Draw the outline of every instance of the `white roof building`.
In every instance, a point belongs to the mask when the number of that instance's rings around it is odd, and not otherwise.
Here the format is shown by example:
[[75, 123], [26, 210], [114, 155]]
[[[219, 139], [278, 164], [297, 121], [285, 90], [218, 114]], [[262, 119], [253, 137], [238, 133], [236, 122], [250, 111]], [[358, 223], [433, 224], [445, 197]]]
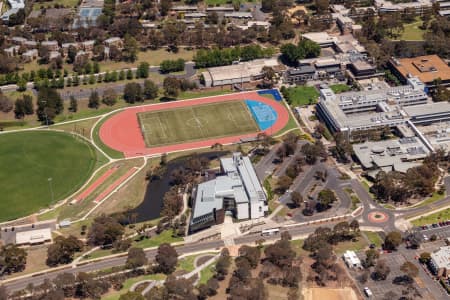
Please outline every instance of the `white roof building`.
[[49, 228], [45, 228], [41, 229], [38, 229], [26, 231], [18, 232], [16, 234], [16, 242], [15, 240], [16, 245], [29, 245], [45, 243], [46, 242], [50, 242], [52, 239], [51, 233], [51, 229]]
[[360, 268], [362, 267], [360, 259], [359, 259], [354, 251], [347, 250], [344, 254], [343, 256], [344, 260], [349, 268]]
[[443, 246], [445, 247], [440, 247], [439, 250], [435, 251], [436, 252], [431, 253], [431, 257], [430, 264], [433, 270], [440, 276], [445, 275], [443, 276], [448, 276], [450, 271], [450, 246]]

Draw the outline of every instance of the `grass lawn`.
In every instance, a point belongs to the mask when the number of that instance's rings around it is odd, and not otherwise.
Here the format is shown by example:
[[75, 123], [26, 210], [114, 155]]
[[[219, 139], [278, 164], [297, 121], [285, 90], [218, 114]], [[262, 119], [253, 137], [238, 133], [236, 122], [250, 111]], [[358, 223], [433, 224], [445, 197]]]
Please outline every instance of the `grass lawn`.
[[375, 244], [377, 248], [381, 247], [382, 243], [383, 245], [383, 241], [382, 239], [377, 232], [365, 231], [362, 233], [367, 237], [371, 244]]
[[333, 92], [337, 94], [340, 93], [346, 92], [350, 90], [350, 87], [348, 85], [344, 84], [334, 84], [336, 85], [331, 85], [330, 88]]
[[227, 101], [227, 102], [207, 104], [152, 112], [138, 113], [138, 117], [140, 125], [147, 147], [152, 147], [184, 142], [192, 141], [258, 132], [258, 127], [243, 101]]
[[93, 142], [100, 148], [109, 156], [116, 159], [124, 158], [124, 154], [123, 153], [109, 147], [103, 143], [99, 136], [99, 132], [100, 128], [102, 125], [107, 119], [108, 118], [105, 118], [101, 121], [100, 121], [94, 129], [92, 136], [93, 136]]
[[172, 230], [168, 230], [164, 231], [160, 234], [155, 236], [148, 239], [144, 239], [140, 241], [137, 242], [133, 241], [132, 246], [133, 247], [145, 248], [156, 247], [164, 243], [171, 243], [183, 241], [183, 238], [179, 237], [172, 237]]
[[311, 253], [303, 249], [303, 245], [304, 241], [303, 239], [298, 239], [300, 240], [291, 240], [291, 245], [292, 249], [296, 252], [298, 256], [307, 256]]
[[79, 2], [78, 0], [51, 0], [53, 1], [43, 2], [35, 2], [33, 6], [33, 10], [40, 10], [42, 6], [43, 7], [48, 8], [53, 8], [55, 4], [61, 5], [67, 8], [75, 8], [78, 6]]
[[319, 92], [314, 88], [316, 87], [302, 86], [295, 86], [297, 87], [293, 87], [287, 88], [286, 101], [292, 106], [301, 106], [306, 105], [313, 104], [317, 103], [317, 100], [319, 96]]
[[[55, 202], [68, 196], [77, 190], [88, 178], [93, 171], [97, 161], [97, 156], [93, 147], [87, 143], [68, 134], [60, 132], [44, 131], [30, 131], [17, 133], [0, 135], [0, 179], [3, 195], [0, 204], [0, 221], [6, 221], [30, 214], [48, 206], [52, 203], [52, 188]], [[52, 178], [50, 186], [49, 178]]]
[[103, 300], [118, 300], [122, 294], [124, 294], [128, 292], [132, 285], [138, 282], [145, 280], [163, 280], [167, 277], [166, 276], [162, 274], [152, 274], [148, 275], [145, 275], [133, 278], [130, 278], [125, 281], [122, 288], [118, 291], [113, 290], [102, 297]]
[[439, 194], [438, 192], [434, 192], [432, 195], [432, 196], [421, 202], [420, 203], [417, 207], [420, 207], [428, 205], [440, 200], [442, 200], [445, 196], [445, 194]]
[[202, 284], [206, 284], [207, 281], [214, 276], [215, 268], [215, 262], [212, 262], [209, 266], [205, 267], [200, 273], [200, 278], [198, 282], [198, 285]]
[[423, 23], [418, 17], [416, 22], [402, 25], [404, 26], [404, 30], [401, 35], [400, 40], [406, 40], [404, 41], [413, 40], [423, 40], [423, 34], [426, 32], [418, 27]]
[[357, 252], [362, 250], [368, 246], [368, 245], [365, 239], [361, 237], [358, 237], [356, 242], [351, 241], [341, 242], [337, 244], [334, 248], [334, 250], [337, 255], [342, 255], [345, 251], [349, 250]]
[[446, 209], [441, 211], [431, 214], [427, 216], [423, 216], [411, 222], [414, 226], [419, 226], [428, 224], [432, 224], [438, 222], [446, 220], [450, 220], [450, 209]]

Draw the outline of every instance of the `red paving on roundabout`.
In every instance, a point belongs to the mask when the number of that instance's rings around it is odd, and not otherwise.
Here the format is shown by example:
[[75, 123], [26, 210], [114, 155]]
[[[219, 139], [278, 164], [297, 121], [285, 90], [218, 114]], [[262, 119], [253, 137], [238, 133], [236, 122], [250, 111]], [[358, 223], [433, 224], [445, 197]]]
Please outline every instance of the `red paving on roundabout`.
[[386, 214], [382, 212], [378, 211], [373, 211], [368, 214], [368, 220], [372, 223], [383, 223], [389, 220], [389, 216]]
[[104, 144], [113, 149], [124, 153], [125, 157], [133, 157], [145, 155], [153, 155], [172, 152], [208, 147], [216, 143], [225, 144], [235, 143], [244, 138], [255, 137], [259, 132], [249, 134], [241, 135], [197, 141], [154, 147], [150, 148], [146, 146], [137, 117], [137, 113], [171, 109], [175, 108], [227, 101], [232, 101], [253, 100], [264, 103], [272, 107], [277, 112], [277, 119], [273, 125], [264, 131], [267, 134], [276, 133], [285, 127], [289, 119], [289, 113], [286, 107], [280, 102], [261, 96], [256, 92], [253, 91], [209, 97], [160, 103], [128, 108], [108, 118], [102, 125], [99, 131], [99, 136]]

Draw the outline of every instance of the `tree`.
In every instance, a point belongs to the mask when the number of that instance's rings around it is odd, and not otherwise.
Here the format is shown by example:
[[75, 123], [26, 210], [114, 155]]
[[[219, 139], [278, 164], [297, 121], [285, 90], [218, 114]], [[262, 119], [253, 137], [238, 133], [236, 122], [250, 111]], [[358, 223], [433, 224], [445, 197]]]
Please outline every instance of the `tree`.
[[22, 271], [24, 270], [26, 265], [27, 259], [27, 253], [24, 249], [20, 248], [16, 245], [12, 244], [8, 244], [1, 247], [0, 252], [0, 274], [9, 274]]
[[89, 108], [93, 108], [98, 109], [99, 105], [100, 105], [100, 101], [98, 93], [95, 89], [94, 91], [92, 91], [90, 96], [89, 99], [88, 106]]
[[315, 0], [315, 4], [317, 11], [317, 12], [319, 15], [323, 14], [328, 13], [330, 4], [329, 0]]
[[55, 89], [46, 87], [40, 87], [38, 92], [37, 101], [38, 107], [36, 112], [38, 116], [38, 120], [47, 123], [51, 123], [54, 117], [62, 112], [64, 108], [62, 99], [58, 92]]
[[377, 250], [373, 249], [370, 249], [365, 252], [366, 256], [366, 258], [363, 262], [364, 269], [365, 268], [369, 268], [375, 265], [376, 260], [379, 258], [379, 254]]
[[0, 91], [0, 111], [6, 113], [10, 112], [13, 108], [13, 102], [6, 96]]
[[162, 16], [166, 16], [171, 8], [172, 8], [172, 0], [161, 0], [159, 10]]
[[294, 206], [299, 207], [303, 204], [303, 199], [302, 195], [298, 192], [297, 191], [293, 191], [291, 194], [291, 200], [294, 205]]
[[33, 100], [32, 96], [28, 95], [23, 95], [24, 107], [24, 111], [26, 115], [32, 115], [34, 113], [34, 109]]
[[112, 88], [108, 88], [103, 92], [102, 101], [105, 105], [109, 106], [113, 106], [117, 101], [117, 95], [116, 91]]
[[391, 231], [393, 232], [390, 232], [386, 235], [384, 243], [383, 248], [387, 250], [396, 250], [399, 245], [401, 244], [402, 240], [402, 236], [400, 232], [396, 231]]
[[143, 90], [144, 98], [148, 100], [152, 100], [158, 97], [158, 87], [153, 81], [149, 80], [144, 80], [144, 88]]
[[76, 99], [73, 95], [70, 96], [70, 100], [69, 103], [70, 101], [69, 107], [69, 111], [74, 113], [77, 112], [78, 107], [78, 103]]
[[417, 266], [413, 263], [409, 261], [406, 261], [400, 268], [400, 270], [410, 277], [417, 277], [419, 270]]
[[14, 109], [15, 118], [19, 119], [24, 118], [25, 114], [24, 102], [22, 98], [18, 98], [15, 102]]
[[256, 268], [259, 262], [260, 258], [260, 251], [258, 247], [253, 247], [245, 245], [244, 245], [239, 248], [239, 257], [247, 260], [252, 268]]
[[119, 300], [143, 300], [147, 299], [145, 297], [140, 294], [142, 293], [136, 292], [132, 292], [130, 291], [126, 293], [121, 295], [119, 298]]
[[181, 86], [180, 87], [180, 82], [177, 78], [171, 77], [166, 77], [163, 82], [164, 94], [167, 97], [176, 98], [179, 94]]
[[76, 282], [77, 286], [76, 296], [83, 298], [100, 299], [101, 295], [105, 293], [109, 288], [109, 284], [105, 280], [101, 279], [95, 279], [93, 274], [91, 274], [80, 272], [77, 276]]
[[331, 204], [338, 200], [335, 194], [332, 190], [328, 189], [324, 189], [318, 193], [318, 201], [317, 210], [319, 211], [323, 211], [331, 207]]
[[123, 59], [126, 61], [134, 62], [136, 60], [137, 56], [138, 48], [138, 44], [135, 38], [128, 34], [126, 34], [124, 38], [124, 40], [122, 54]]
[[148, 78], [149, 74], [149, 67], [150, 67], [148, 63], [146, 62], [141, 62], [138, 67], [136, 73], [136, 77], [139, 78]]
[[98, 245], [103, 246], [112, 245], [114, 242], [122, 237], [124, 230], [123, 226], [115, 219], [111, 217], [104, 215], [95, 218], [88, 233], [88, 243], [92, 245]]
[[175, 249], [175, 248], [170, 245], [171, 244], [163, 243], [158, 247], [157, 254], [155, 258], [155, 260], [158, 265], [158, 270], [163, 273], [166, 274], [170, 274], [175, 270], [178, 260], [178, 254]]
[[54, 243], [48, 247], [47, 252], [47, 257], [46, 264], [50, 266], [56, 266], [59, 264], [66, 264], [71, 263], [73, 259], [76, 252], [80, 252], [83, 248], [83, 242], [79, 240], [74, 236], [70, 235], [69, 237], [65, 238], [61, 236], [55, 238]]
[[389, 274], [390, 273], [390, 269], [385, 260], [379, 260], [372, 274], [372, 279], [378, 281], [385, 280]]
[[69, 273], [59, 273], [53, 281], [53, 283], [58, 290], [62, 290], [66, 298], [70, 298], [74, 297], [76, 288], [75, 284], [76, 280], [75, 276], [73, 274]]
[[277, 192], [281, 194], [286, 192], [292, 184], [293, 180], [289, 177], [285, 175], [279, 177], [277, 182], [277, 186], [276, 188]]
[[133, 269], [135, 269], [143, 266], [147, 264], [148, 261], [144, 251], [142, 248], [133, 248], [135, 247], [128, 249], [128, 255], [126, 263], [126, 268]]
[[140, 84], [135, 82], [131, 82], [126, 84], [124, 90], [124, 94], [123, 96], [125, 101], [132, 104], [136, 102], [139, 102], [143, 100], [142, 95], [142, 89]]
[[419, 261], [424, 264], [429, 262], [431, 259], [431, 254], [428, 252], [424, 252], [420, 254]]
[[293, 44], [289, 43], [281, 46], [280, 50], [281, 50], [283, 60], [288, 64], [294, 66], [298, 65], [298, 60], [300, 57], [300, 53], [298, 48]]

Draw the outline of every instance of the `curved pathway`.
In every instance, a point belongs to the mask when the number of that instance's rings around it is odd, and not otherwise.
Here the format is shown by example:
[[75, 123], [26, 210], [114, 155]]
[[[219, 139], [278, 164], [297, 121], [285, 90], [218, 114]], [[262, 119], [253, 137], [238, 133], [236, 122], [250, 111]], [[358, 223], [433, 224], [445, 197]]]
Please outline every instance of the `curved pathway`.
[[104, 144], [111, 148], [124, 153], [125, 157], [133, 157], [147, 155], [155, 155], [164, 153], [208, 147], [216, 143], [225, 144], [229, 144], [237, 142], [243, 138], [255, 137], [258, 132], [247, 134], [228, 137], [210, 139], [156, 147], [147, 148], [138, 122], [137, 113], [144, 112], [161, 110], [205, 104], [218, 102], [229, 101], [255, 100], [271, 106], [277, 112], [277, 121], [269, 128], [264, 131], [267, 134], [275, 133], [283, 129], [288, 122], [289, 118], [289, 113], [286, 107], [281, 103], [259, 95], [254, 91], [233, 94], [179, 101], [161, 103], [129, 108], [125, 109], [121, 112], [115, 114], [105, 121], [99, 131], [99, 135]]

